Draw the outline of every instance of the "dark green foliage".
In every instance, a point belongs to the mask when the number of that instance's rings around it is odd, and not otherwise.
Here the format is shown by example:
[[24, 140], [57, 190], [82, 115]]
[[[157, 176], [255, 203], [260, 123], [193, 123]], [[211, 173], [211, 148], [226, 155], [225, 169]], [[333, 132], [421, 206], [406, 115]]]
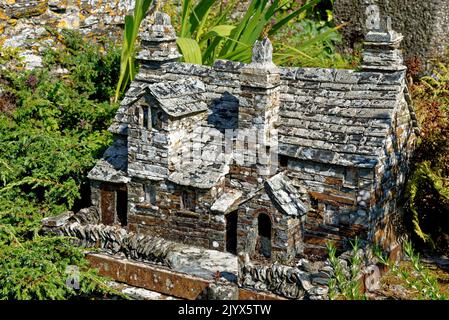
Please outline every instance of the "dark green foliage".
[[356, 57], [350, 57], [339, 54], [335, 48], [335, 44], [341, 42], [341, 37], [337, 30], [341, 27], [331, 27], [329, 22], [322, 21], [318, 22], [310, 19], [302, 19], [302, 20], [292, 23], [286, 28], [274, 35], [275, 50], [273, 56], [276, 63], [280, 65], [287, 66], [317, 67], [328, 68], [350, 68], [354, 66], [356, 62]]
[[444, 254], [449, 254], [449, 81], [449, 68], [441, 64], [431, 77], [425, 77], [412, 87], [412, 92], [417, 115], [421, 125], [422, 132], [415, 155], [413, 171], [408, 181], [407, 187], [408, 221], [415, 237], [418, 241]]
[[[44, 63], [50, 67], [57, 64], [62, 68], [66, 68], [70, 72], [71, 83], [76, 90], [91, 99], [96, 99], [102, 101], [108, 101], [115, 95], [115, 88], [120, 72], [120, 50], [112, 46], [112, 44], [105, 39], [96, 40], [101, 44], [101, 47], [84, 42], [81, 34], [68, 30], [64, 30], [59, 38], [64, 50], [48, 50], [44, 58]], [[106, 49], [106, 53], [101, 53]]]
[[[109, 291], [94, 270], [89, 270], [82, 250], [71, 245], [69, 239], [46, 236], [39, 233], [42, 217], [58, 214], [77, 205], [87, 205], [86, 199], [81, 199], [81, 189], [87, 186], [86, 174], [111, 141], [111, 136], [106, 130], [118, 106], [110, 103], [110, 97], [114, 95], [120, 60], [119, 52], [105, 43], [96, 44], [83, 40], [81, 36], [73, 32], [63, 32], [59, 37], [60, 43], [56, 49], [49, 49], [44, 56], [45, 68], [33, 71], [0, 71], [0, 106], [7, 100], [8, 108], [0, 107], [0, 299], [61, 299], [94, 294], [102, 295]], [[80, 290], [75, 290], [65, 285], [68, 276], [66, 272], [67, 266], [78, 266], [80, 273]]]

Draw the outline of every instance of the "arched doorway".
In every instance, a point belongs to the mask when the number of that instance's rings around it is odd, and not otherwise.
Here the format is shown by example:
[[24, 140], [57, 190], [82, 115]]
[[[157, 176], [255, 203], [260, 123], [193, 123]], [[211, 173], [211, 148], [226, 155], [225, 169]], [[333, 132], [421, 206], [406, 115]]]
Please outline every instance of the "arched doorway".
[[226, 251], [236, 255], [237, 252], [237, 219], [238, 215], [237, 214], [237, 210], [236, 210], [232, 212], [231, 212], [225, 216], [226, 220]]
[[271, 258], [271, 240], [272, 226], [271, 221], [268, 215], [264, 213], [261, 213], [258, 217], [258, 237], [259, 239], [258, 252], [262, 255], [267, 258]]

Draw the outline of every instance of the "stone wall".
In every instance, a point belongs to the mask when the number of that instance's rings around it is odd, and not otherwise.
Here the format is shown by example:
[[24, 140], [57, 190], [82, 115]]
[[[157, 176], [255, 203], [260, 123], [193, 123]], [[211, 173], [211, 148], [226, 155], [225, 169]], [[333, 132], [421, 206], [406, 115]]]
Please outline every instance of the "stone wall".
[[223, 188], [223, 184], [220, 184], [210, 190], [189, 190], [196, 193], [197, 200], [195, 210], [181, 209], [181, 193], [188, 188], [184, 187], [168, 182], [161, 182], [155, 183], [155, 189], [157, 193], [155, 206], [143, 203], [143, 183], [135, 182], [131, 182], [128, 188], [130, 203], [129, 216], [129, 229], [141, 233], [155, 235], [183, 243], [187, 243], [201, 247], [215, 249], [224, 251], [225, 247], [225, 221], [223, 215], [215, 215], [209, 212], [210, 207], [218, 190]]
[[229, 274], [231, 280], [237, 276], [237, 258], [231, 254], [205, 249], [197, 248], [177, 242], [173, 242], [164, 238], [136, 233], [117, 226], [108, 226], [101, 224], [98, 210], [94, 207], [86, 208], [75, 214], [68, 212], [55, 217], [43, 219], [43, 232], [64, 236], [71, 237], [75, 244], [87, 248], [97, 248], [102, 252], [118, 258], [130, 259], [164, 267], [175, 271], [197, 275], [209, 279], [213, 279], [217, 271]]
[[23, 58], [23, 62], [26, 68], [31, 69], [42, 66], [41, 52], [48, 47], [54, 47], [58, 45], [58, 38], [48, 31], [49, 27], [59, 31], [63, 29], [70, 29], [77, 30], [86, 35], [91, 39], [97, 39], [103, 35], [114, 41], [117, 40], [121, 41], [124, 18], [134, 7], [134, 0], [7, 0], [0, 0], [0, 46], [21, 48], [20, 54]]
[[258, 217], [263, 214], [269, 217], [271, 223], [270, 227], [272, 231], [270, 240], [271, 244], [271, 261], [281, 261], [285, 263], [294, 259], [296, 255], [302, 253], [302, 220], [298, 217], [291, 217], [280, 212], [279, 209], [275, 208], [271, 200], [265, 191], [261, 190], [258, 194], [243, 205], [238, 212], [237, 235], [237, 252], [247, 252], [261, 259], [265, 259], [260, 253], [260, 249], [255, 246], [262, 246], [258, 233]]
[[350, 23], [341, 30], [344, 41], [343, 47], [352, 47], [357, 43], [361, 43], [366, 32], [365, 22], [366, 20], [365, 10], [367, 5], [365, 3], [374, 3], [378, 4], [381, 10], [381, 15], [388, 15], [392, 17], [392, 24], [394, 29], [404, 35], [404, 40], [402, 46], [406, 60], [418, 58], [425, 68], [429, 66], [427, 59], [445, 57], [449, 43], [449, 1], [445, 0], [430, 0], [426, 1], [418, 0], [376, 0], [372, 1], [360, 0], [335, 0], [333, 12], [337, 24], [346, 23]]
[[340, 248], [344, 248], [347, 244], [347, 240], [357, 235], [362, 238], [366, 238], [367, 234], [369, 214], [369, 203], [365, 203], [371, 198], [369, 193], [358, 201], [358, 194], [365, 194], [362, 185], [369, 190], [374, 180], [372, 171], [368, 169], [362, 169], [322, 164], [310, 161], [303, 161], [296, 159], [288, 159], [288, 175], [297, 187], [305, 186], [309, 192], [312, 199], [312, 210], [306, 216], [303, 239], [304, 243], [304, 254], [320, 256], [326, 252], [326, 244], [330, 239]]
[[34, 25], [44, 25], [58, 28], [79, 29], [83, 32], [88, 33], [98, 33], [113, 32], [116, 27], [124, 24], [124, 16], [132, 11], [136, 0], [33, 0], [0, 0], [0, 21], [5, 31], [12, 30], [20, 25], [27, 25], [30, 27]]
[[370, 239], [383, 246], [385, 250], [389, 251], [394, 255], [399, 254], [400, 250], [401, 237], [405, 234], [404, 230], [403, 211], [403, 202], [404, 186], [409, 173], [409, 168], [407, 165], [410, 161], [417, 137], [414, 131], [413, 123], [414, 119], [414, 113], [409, 110], [410, 105], [405, 101], [410, 98], [409, 96], [407, 91], [398, 107], [398, 111], [393, 121], [392, 131], [387, 141], [385, 148], [385, 155], [382, 160], [375, 169], [375, 183], [372, 189], [373, 196], [372, 201]]
[[[270, 292], [291, 299], [321, 300], [325, 299], [329, 299], [329, 283], [330, 279], [334, 278], [334, 269], [328, 259], [314, 262], [306, 259], [299, 259], [295, 265], [291, 264], [287, 265], [276, 262], [262, 265], [250, 260], [247, 255], [239, 255], [239, 272], [238, 283], [239, 287], [262, 292]], [[369, 277], [377, 261], [372, 255], [370, 249], [365, 248], [365, 251], [360, 248], [358, 252], [348, 251], [344, 252], [337, 258], [342, 268], [344, 276], [348, 279], [351, 273], [351, 258], [355, 253], [361, 260], [360, 271], [356, 278], [359, 283], [359, 287], [362, 292], [368, 292], [375, 288], [370, 281]]]

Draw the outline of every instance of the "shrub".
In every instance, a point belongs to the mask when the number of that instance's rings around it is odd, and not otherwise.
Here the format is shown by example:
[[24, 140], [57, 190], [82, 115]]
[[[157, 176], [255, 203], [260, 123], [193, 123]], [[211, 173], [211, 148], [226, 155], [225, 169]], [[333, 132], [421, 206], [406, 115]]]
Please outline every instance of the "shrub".
[[[117, 108], [116, 104], [109, 103], [116, 85], [120, 53], [108, 44], [94, 44], [85, 40], [77, 33], [66, 31], [60, 35], [60, 42], [57, 49], [48, 49], [44, 55], [44, 68], [32, 71], [23, 71], [0, 70], [0, 81], [2, 92], [0, 99], [9, 103], [8, 107], [0, 109], [0, 299], [64, 299], [78, 296], [103, 295], [112, 291], [105, 286], [105, 279], [99, 277], [95, 270], [90, 270], [82, 250], [71, 245], [69, 239], [39, 234], [41, 219], [87, 203], [81, 196], [83, 186], [87, 187], [86, 175], [102, 152], [111, 143], [111, 136], [106, 130]], [[67, 269], [71, 265], [79, 268], [80, 288], [76, 290], [66, 285]]]
[[441, 64], [438, 70], [434, 71], [432, 76], [423, 77], [420, 82], [412, 86], [412, 94], [414, 99], [417, 116], [422, 129], [421, 136], [414, 157], [413, 169], [407, 184], [406, 190], [408, 209], [408, 220], [417, 239], [442, 253], [449, 253], [449, 81], [449, 68]]

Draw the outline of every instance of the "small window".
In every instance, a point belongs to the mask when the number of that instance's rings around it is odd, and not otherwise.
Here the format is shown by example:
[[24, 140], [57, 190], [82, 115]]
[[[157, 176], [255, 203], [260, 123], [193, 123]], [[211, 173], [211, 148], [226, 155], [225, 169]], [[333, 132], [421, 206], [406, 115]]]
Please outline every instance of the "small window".
[[148, 122], [149, 118], [149, 108], [145, 106], [142, 107], [143, 111], [143, 122], [142, 124], [144, 128], [148, 128], [149, 120]]
[[156, 206], [156, 200], [157, 202], [156, 193], [156, 189], [154, 185], [150, 184], [145, 184], [144, 186], [145, 202], [154, 206]]
[[272, 251], [271, 239], [272, 227], [270, 217], [266, 214], [263, 213], [258, 216], [258, 227], [259, 243], [258, 248], [259, 246], [259, 253], [265, 257], [268, 258], [272, 257], [271, 256], [271, 249]]
[[150, 122], [149, 124], [150, 115], [149, 114], [150, 110], [148, 106], [141, 105], [137, 105], [135, 108], [134, 113], [135, 118], [138, 124], [143, 127], [147, 129], [151, 129], [149, 127]]
[[280, 155], [279, 156], [279, 163], [282, 168], [287, 168], [288, 166], [288, 157]]
[[151, 107], [151, 125], [154, 129], [158, 130], [162, 128], [163, 116], [163, 114], [161, 110], [153, 107], [152, 109]]
[[181, 194], [181, 209], [185, 210], [192, 211], [194, 212], [196, 209], [197, 200], [197, 196], [195, 191], [185, 190], [183, 190]]

